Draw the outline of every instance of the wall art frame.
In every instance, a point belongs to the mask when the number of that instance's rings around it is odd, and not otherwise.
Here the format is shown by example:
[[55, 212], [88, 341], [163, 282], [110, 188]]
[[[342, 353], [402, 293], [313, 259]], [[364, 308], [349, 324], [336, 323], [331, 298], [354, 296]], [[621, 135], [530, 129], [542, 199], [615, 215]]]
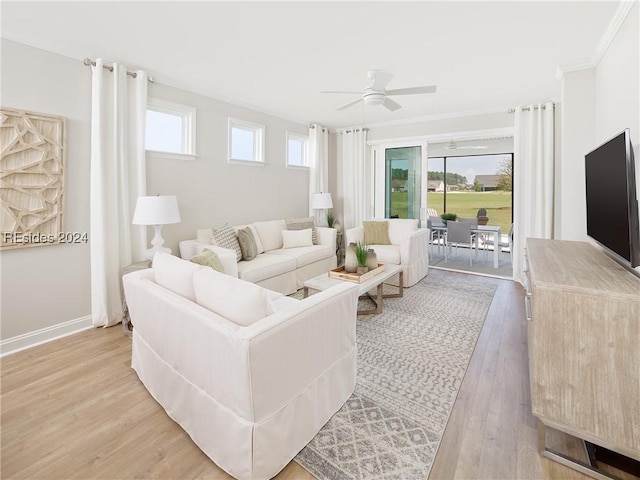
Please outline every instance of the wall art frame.
[[67, 235], [64, 230], [65, 214], [66, 123], [64, 117], [9, 108], [0, 107], [0, 250], [68, 243]]

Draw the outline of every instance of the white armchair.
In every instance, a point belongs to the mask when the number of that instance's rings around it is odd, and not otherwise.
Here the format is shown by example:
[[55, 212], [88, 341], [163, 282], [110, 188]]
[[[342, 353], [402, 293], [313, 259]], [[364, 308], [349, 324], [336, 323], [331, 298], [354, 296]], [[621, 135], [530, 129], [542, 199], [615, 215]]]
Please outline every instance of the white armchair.
[[[402, 265], [403, 269], [404, 287], [413, 286], [427, 274], [429, 262], [428, 256], [429, 240], [429, 229], [419, 228], [417, 219], [376, 219], [376, 221], [387, 221], [389, 225], [389, 245], [382, 245], [372, 244], [368, 246], [376, 251], [378, 262]], [[347, 245], [352, 242], [365, 242], [364, 227], [360, 226], [345, 231]]]

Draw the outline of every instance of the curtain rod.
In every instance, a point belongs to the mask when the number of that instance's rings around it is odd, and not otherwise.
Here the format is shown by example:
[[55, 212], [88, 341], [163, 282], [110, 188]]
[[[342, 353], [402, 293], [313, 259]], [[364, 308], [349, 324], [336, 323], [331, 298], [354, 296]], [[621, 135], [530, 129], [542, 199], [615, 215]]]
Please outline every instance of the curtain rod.
[[[92, 60], [89, 58], [84, 58], [83, 62], [85, 66], [96, 66], [96, 62]], [[132, 72], [127, 70], [125, 73], [133, 78], [137, 78], [137, 74], [136, 72]], [[113, 73], [113, 66], [105, 65], [103, 65], [103, 68], [108, 70]], [[147, 79], [149, 83], [155, 83], [155, 81], [154, 77], [148, 76]]]
[[359, 128], [343, 130], [338, 133], [344, 134], [345, 133], [349, 133], [363, 131], [368, 132], [370, 128], [366, 127], [362, 127], [364, 128]]
[[[516, 109], [512, 108], [511, 108], [507, 110], [507, 113], [515, 113]], [[541, 108], [544, 110], [545, 108], [546, 110], [546, 105], [542, 105], [541, 107], [536, 106], [535, 105], [534, 110]], [[522, 108], [522, 111], [530, 111], [531, 109], [531, 107], [526, 107]], [[552, 103], [552, 108], [555, 108], [555, 103]]]

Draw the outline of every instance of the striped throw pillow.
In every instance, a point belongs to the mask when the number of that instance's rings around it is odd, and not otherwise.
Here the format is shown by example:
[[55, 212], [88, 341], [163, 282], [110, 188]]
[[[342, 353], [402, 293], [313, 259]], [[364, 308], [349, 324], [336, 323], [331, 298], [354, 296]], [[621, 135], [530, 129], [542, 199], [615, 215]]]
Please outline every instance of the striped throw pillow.
[[218, 246], [229, 249], [235, 251], [237, 261], [242, 260], [242, 251], [235, 232], [231, 225], [227, 223], [221, 227], [213, 229], [213, 235], [215, 239]]
[[204, 249], [199, 255], [194, 256], [190, 258], [190, 262], [200, 265], [207, 266], [221, 273], [224, 273], [224, 268], [220, 259], [217, 254], [213, 251], [208, 249]]

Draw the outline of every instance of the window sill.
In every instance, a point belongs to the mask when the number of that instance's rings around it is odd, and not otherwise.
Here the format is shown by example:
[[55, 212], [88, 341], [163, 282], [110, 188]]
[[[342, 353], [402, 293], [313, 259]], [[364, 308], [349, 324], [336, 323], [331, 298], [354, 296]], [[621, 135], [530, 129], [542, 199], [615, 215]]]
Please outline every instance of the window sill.
[[286, 168], [288, 169], [305, 171], [309, 171], [310, 169], [310, 167], [308, 166], [294, 165], [287, 165]]
[[228, 161], [229, 164], [238, 165], [250, 166], [259, 167], [263, 167], [265, 166], [265, 162], [260, 161], [246, 160], [241, 160], [229, 158]]
[[171, 152], [166, 152], [150, 150], [146, 150], [146, 155], [147, 159], [156, 159], [189, 161], [193, 160], [197, 160], [200, 156], [193, 154], [187, 154]]

